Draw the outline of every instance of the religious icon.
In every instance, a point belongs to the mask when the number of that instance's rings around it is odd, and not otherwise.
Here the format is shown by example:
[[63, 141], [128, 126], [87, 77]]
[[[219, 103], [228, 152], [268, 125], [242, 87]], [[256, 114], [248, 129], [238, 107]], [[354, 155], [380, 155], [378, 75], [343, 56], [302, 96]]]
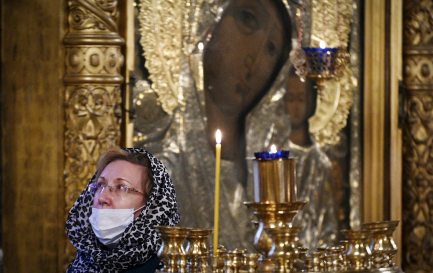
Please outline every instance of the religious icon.
[[[289, 140], [305, 147], [315, 146], [307, 120], [315, 117], [316, 101], [323, 102], [322, 97], [313, 93], [285, 93], [287, 83], [291, 81], [290, 74], [291, 61], [289, 54], [296, 36], [294, 22], [297, 7], [295, 1], [253, 0], [211, 1], [200, 0], [191, 4], [189, 8], [177, 2], [140, 0], [141, 6], [140, 21], [141, 25], [140, 40], [144, 50], [146, 68], [149, 72], [149, 78], [135, 84], [134, 102], [137, 109], [134, 144], [148, 148], [164, 162], [172, 174], [178, 194], [182, 225], [209, 229], [212, 225], [215, 163], [214, 146], [214, 132], [218, 127], [224, 134], [221, 165], [221, 205], [220, 242], [230, 248], [250, 246], [252, 230], [247, 210], [241, 202], [252, 199], [248, 197], [252, 182], [249, 175], [248, 157], [270, 145], [270, 141], [277, 134], [283, 149]], [[321, 150], [313, 162], [320, 163], [325, 151]], [[162, 10], [168, 11], [165, 15], [161, 14]], [[285, 102], [288, 109], [282, 108]], [[183, 16], [173, 18], [174, 14]]]
[[[222, 152], [223, 159], [236, 162], [240, 171], [245, 172], [245, 138], [244, 131], [245, 117], [270, 88], [282, 66], [288, 59], [290, 48], [290, 22], [288, 14], [281, 2], [266, 0], [251, 1], [247, 0], [236, 0], [229, 3], [221, 19], [216, 26], [208, 43], [206, 44], [203, 57], [205, 110], [207, 121], [207, 132], [214, 132], [216, 128], [221, 128], [225, 133], [225, 148]], [[242, 173], [237, 176], [242, 180], [238, 182], [246, 183], [245, 178]]]

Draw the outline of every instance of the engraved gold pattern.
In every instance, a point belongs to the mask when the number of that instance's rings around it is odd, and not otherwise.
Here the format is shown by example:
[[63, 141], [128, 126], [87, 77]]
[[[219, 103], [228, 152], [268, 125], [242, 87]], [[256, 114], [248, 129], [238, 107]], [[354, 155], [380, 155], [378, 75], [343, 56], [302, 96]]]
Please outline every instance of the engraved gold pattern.
[[404, 5], [405, 15], [405, 21], [404, 25], [405, 27], [403, 35], [404, 35], [404, 45], [425, 45], [433, 43], [433, 20], [432, 18], [433, 2], [428, 0], [422, 0], [420, 1], [405, 1]]
[[139, 18], [141, 25], [141, 44], [143, 48], [146, 61], [146, 66], [150, 73], [150, 80], [153, 82], [151, 88], [157, 93], [162, 107], [170, 115], [182, 100], [181, 94], [179, 94], [179, 77], [181, 69], [181, 60], [183, 59], [182, 48], [182, 26], [187, 27], [182, 24], [185, 9], [184, 6], [190, 4], [189, 0], [186, 2], [175, 0], [158, 1], [148, 0], [142, 0]]
[[[117, 33], [117, 1], [105, 1], [101, 0], [93, 1], [78, 0], [69, 2], [68, 18], [69, 30], [64, 39], [65, 51], [65, 73], [64, 77], [65, 89], [64, 101], [65, 105], [65, 138], [64, 142], [65, 156], [64, 178], [65, 194], [65, 215], [84, 188], [88, 180], [93, 174], [95, 170], [95, 164], [100, 155], [108, 148], [119, 144], [120, 134], [120, 112], [121, 98], [120, 86], [123, 81], [120, 71], [124, 61], [120, 46], [125, 42]], [[64, 262], [65, 266], [72, 257], [74, 250], [70, 244], [66, 244]]]
[[431, 164], [433, 157], [431, 150], [433, 138], [433, 128], [431, 124], [433, 119], [433, 9], [433, 3], [429, 1], [404, 1], [404, 71], [404, 83], [406, 87], [406, 113], [404, 131], [403, 158], [404, 162], [403, 179], [403, 213], [404, 217], [403, 226], [403, 269], [407, 272], [433, 272], [433, 171]]
[[336, 47], [344, 49], [347, 48], [349, 40], [349, 36], [351, 29], [351, 23], [353, 11], [353, 4], [351, 0], [330, 0], [322, 1], [312, 0], [312, 13], [311, 17], [312, 23], [310, 46], [319, 47], [319, 42], [322, 41], [326, 42], [326, 47]]

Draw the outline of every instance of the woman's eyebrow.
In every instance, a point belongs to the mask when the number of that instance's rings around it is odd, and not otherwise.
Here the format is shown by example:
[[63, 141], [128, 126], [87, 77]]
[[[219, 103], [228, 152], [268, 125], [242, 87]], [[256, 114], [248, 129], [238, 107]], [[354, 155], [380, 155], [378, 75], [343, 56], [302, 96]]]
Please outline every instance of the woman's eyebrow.
[[125, 178], [120, 177], [115, 180], [123, 181], [131, 185], [132, 186], [133, 185], [130, 181]]

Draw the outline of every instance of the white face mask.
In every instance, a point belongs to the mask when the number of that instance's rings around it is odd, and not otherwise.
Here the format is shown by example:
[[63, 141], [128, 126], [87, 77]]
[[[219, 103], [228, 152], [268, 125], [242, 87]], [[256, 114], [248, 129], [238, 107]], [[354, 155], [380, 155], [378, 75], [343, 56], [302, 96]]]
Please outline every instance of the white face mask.
[[95, 234], [101, 243], [105, 245], [112, 245], [117, 243], [120, 239], [123, 233], [128, 226], [128, 225], [132, 223], [134, 218], [134, 213], [144, 207], [144, 206], [134, 210], [133, 208], [127, 209], [104, 209], [92, 208], [92, 213], [89, 218], [89, 221]]

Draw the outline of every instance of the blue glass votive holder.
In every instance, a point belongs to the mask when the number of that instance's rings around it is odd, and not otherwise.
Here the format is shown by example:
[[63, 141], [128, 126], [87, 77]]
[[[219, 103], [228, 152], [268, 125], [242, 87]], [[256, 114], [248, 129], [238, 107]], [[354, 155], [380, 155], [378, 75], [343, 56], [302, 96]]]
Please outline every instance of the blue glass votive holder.
[[338, 54], [338, 48], [322, 48], [304, 47], [303, 49], [305, 53], [306, 57], [306, 67], [307, 75], [314, 78], [327, 78], [335, 76], [336, 66], [336, 62]]
[[256, 159], [265, 160], [284, 159], [288, 159], [290, 155], [290, 151], [286, 150], [279, 150], [275, 152], [266, 151], [258, 152], [254, 153]]

